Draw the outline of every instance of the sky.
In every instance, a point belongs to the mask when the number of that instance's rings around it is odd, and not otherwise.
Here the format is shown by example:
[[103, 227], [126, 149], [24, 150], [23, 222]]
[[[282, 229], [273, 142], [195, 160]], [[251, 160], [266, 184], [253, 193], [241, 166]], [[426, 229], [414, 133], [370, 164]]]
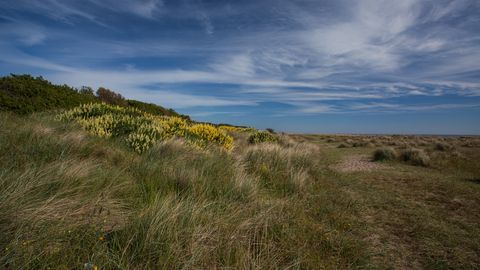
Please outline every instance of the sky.
[[194, 121], [225, 123], [262, 129], [271, 128], [278, 132], [302, 133], [407, 134], [447, 134], [480, 135], [480, 1], [474, 0], [241, 0], [3, 0], [0, 9], [0, 76], [15, 74], [29, 74], [35, 77], [40, 76], [52, 83], [74, 87], [89, 86], [95, 90], [102, 86], [131, 99], [156, 104], [190, 116]]

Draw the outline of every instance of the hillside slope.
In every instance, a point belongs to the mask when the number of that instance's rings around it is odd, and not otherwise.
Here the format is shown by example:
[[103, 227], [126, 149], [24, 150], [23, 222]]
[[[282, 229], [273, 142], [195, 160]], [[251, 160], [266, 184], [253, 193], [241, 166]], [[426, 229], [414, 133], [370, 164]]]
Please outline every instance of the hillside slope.
[[106, 102], [112, 104], [137, 108], [147, 113], [154, 115], [163, 115], [179, 117], [190, 120], [188, 115], [180, 115], [172, 109], [166, 109], [160, 105], [133, 100], [125, 100], [122, 96], [102, 87], [97, 90], [96, 95], [90, 87], [83, 87], [80, 90], [66, 85], [55, 85], [45, 79], [41, 76], [35, 78], [27, 74], [21, 75], [10, 74], [12, 75], [0, 78], [0, 111], [8, 111], [23, 115], [35, 112], [45, 111], [55, 109], [70, 109], [82, 104]]

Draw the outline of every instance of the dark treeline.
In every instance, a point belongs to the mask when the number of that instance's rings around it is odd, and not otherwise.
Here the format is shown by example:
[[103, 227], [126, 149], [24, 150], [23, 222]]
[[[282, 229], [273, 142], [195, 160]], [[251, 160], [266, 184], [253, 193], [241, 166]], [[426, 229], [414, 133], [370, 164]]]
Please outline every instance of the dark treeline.
[[146, 103], [134, 100], [127, 100], [121, 95], [101, 86], [96, 92], [90, 87], [84, 86], [79, 89], [71, 87], [67, 85], [55, 85], [47, 80], [44, 80], [42, 76], [35, 78], [28, 74], [22, 75], [11, 74], [11, 76], [0, 77], [0, 110], [12, 112], [23, 115], [35, 112], [57, 109], [69, 109], [83, 104], [105, 102], [114, 105], [135, 107], [145, 112], [155, 115], [164, 115], [181, 117], [190, 120], [188, 115], [180, 115], [172, 109], [168, 109], [151, 103]]

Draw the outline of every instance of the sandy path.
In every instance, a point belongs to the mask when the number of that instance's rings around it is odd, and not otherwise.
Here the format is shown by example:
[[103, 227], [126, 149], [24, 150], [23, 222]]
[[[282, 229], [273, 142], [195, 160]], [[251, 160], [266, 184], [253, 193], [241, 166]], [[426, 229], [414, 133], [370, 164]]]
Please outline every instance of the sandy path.
[[337, 165], [333, 167], [335, 169], [343, 172], [360, 171], [370, 171], [393, 168], [392, 167], [385, 164], [376, 163], [371, 161], [367, 155], [351, 155], [344, 157], [344, 158], [342, 163]]

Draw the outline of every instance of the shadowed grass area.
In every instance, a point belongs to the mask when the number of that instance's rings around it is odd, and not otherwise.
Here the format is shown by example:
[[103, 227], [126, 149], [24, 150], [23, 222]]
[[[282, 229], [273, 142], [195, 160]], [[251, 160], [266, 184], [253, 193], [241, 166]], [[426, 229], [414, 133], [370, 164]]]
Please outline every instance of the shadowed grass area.
[[[234, 147], [226, 153], [213, 145], [201, 150], [188, 144], [185, 139], [176, 137], [160, 142], [141, 155], [129, 150], [124, 138], [102, 139], [86, 134], [76, 124], [53, 121], [53, 114], [46, 113], [20, 117], [0, 112], [0, 265], [6, 269], [172, 269], [337, 269], [363, 268], [372, 269], [479, 268], [479, 217], [478, 181], [480, 158], [475, 138], [443, 141], [455, 147], [438, 147], [439, 138], [337, 136], [333, 135], [273, 134], [278, 142], [251, 144], [246, 140], [251, 133], [226, 131], [234, 140]], [[355, 172], [339, 172], [333, 168], [345, 155], [366, 154], [388, 147], [402, 154], [404, 144], [416, 144], [430, 160], [426, 166], [416, 166], [399, 158], [384, 161], [394, 168], [387, 171]], [[335, 148], [341, 143], [349, 147]]]

